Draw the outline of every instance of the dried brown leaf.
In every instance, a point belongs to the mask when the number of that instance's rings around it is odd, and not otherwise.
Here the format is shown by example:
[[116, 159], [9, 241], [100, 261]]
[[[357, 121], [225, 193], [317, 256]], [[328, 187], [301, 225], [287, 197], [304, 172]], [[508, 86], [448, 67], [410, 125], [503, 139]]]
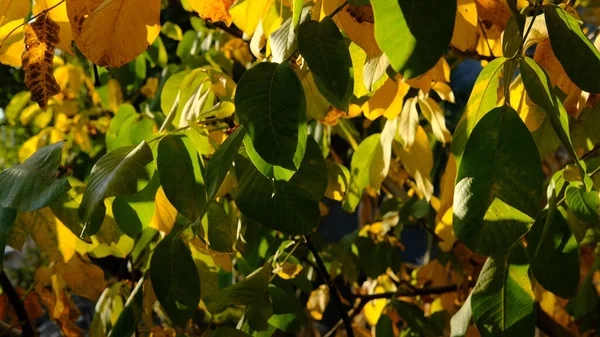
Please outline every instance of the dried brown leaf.
[[45, 109], [50, 98], [56, 94], [60, 93], [61, 89], [53, 75], [53, 65], [54, 51], [56, 46], [59, 42], [59, 25], [49, 18], [46, 13], [42, 13], [32, 24], [26, 25], [24, 32], [25, 38], [25, 50], [22, 56], [22, 62], [25, 75], [25, 83], [31, 92], [31, 99], [39, 104], [40, 108]]

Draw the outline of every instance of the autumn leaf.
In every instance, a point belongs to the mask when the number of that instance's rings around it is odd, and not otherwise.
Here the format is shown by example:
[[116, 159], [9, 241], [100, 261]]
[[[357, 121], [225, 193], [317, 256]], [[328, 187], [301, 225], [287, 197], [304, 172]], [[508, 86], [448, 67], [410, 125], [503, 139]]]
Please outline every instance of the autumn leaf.
[[60, 93], [61, 89], [53, 75], [53, 60], [55, 47], [59, 41], [58, 35], [60, 27], [45, 13], [37, 18], [33, 23], [25, 27], [25, 51], [22, 55], [22, 61], [25, 74], [24, 82], [31, 92], [31, 99], [39, 104], [40, 108], [46, 109], [48, 100], [53, 96]]
[[21, 66], [21, 56], [23, 52], [23, 28], [22, 26], [23, 20], [19, 19], [7, 23], [0, 27], [0, 41], [3, 41], [0, 46], [0, 63], [15, 67], [17, 66]]
[[147, 1], [141, 0], [69, 0], [67, 4], [67, 11], [73, 34], [74, 39], [82, 53], [92, 62], [102, 67], [119, 67], [131, 61], [147, 49], [154, 41], [160, 32], [160, 0], [151, 0]]
[[32, 10], [33, 16], [38, 15], [44, 11], [53, 8], [47, 12], [47, 16], [59, 25], [60, 28], [59, 33], [59, 42], [56, 47], [70, 54], [74, 54], [70, 43], [73, 41], [71, 27], [67, 14], [66, 2], [59, 0], [36, 0]]
[[87, 259], [82, 258], [78, 255], [74, 255], [66, 265], [65, 263], [62, 271], [61, 271], [67, 285], [73, 293], [91, 300], [97, 300], [100, 296], [106, 287], [106, 283], [104, 279], [104, 273], [101, 268], [93, 264]]
[[22, 21], [23, 18], [29, 13], [31, 5], [29, 1], [17, 0], [0, 0], [0, 27], [9, 22], [16, 20]]
[[193, 9], [199, 13], [200, 17], [214, 22], [221, 21], [225, 22], [228, 26], [231, 25], [232, 19], [231, 15], [229, 13], [229, 9], [235, 0], [188, 0], [188, 2]]

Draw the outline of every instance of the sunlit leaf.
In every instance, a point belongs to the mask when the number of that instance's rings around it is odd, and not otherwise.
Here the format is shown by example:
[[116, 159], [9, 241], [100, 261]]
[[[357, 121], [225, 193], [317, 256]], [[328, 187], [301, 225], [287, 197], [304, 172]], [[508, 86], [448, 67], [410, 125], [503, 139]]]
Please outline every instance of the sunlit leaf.
[[114, 196], [133, 194], [137, 191], [137, 179], [146, 176], [145, 166], [153, 160], [152, 151], [146, 142], [142, 142], [137, 146], [131, 146], [119, 148], [108, 153], [97, 161], [92, 169], [86, 190], [85, 190], [79, 211], [79, 216], [85, 223], [84, 235], [94, 235], [99, 229], [105, 216], [106, 208], [104, 204], [104, 199]]
[[[505, 106], [489, 111], [479, 122], [473, 131], [465, 149], [464, 154], [459, 166], [454, 197], [454, 213], [453, 226], [457, 237], [475, 253], [489, 255], [506, 250], [528, 231], [540, 208], [544, 175], [536, 146], [531, 135], [518, 115], [512, 108]], [[515, 186], [514, 181], [521, 182]]]
[[24, 212], [40, 209], [48, 205], [70, 189], [70, 186], [65, 175], [57, 174], [61, 161], [63, 146], [64, 142], [59, 142], [54, 144], [43, 147], [21, 164], [5, 170], [0, 173], [0, 206], [10, 208]]
[[[378, 45], [389, 57], [391, 66], [406, 79], [413, 78], [423, 74], [434, 66], [446, 50], [451, 41], [457, 7], [456, 1], [392, 0], [371, 0], [375, 17], [375, 35]], [[397, 48], [400, 43], [405, 48]], [[427, 40], [426, 44], [420, 43]]]
[[238, 85], [235, 100], [238, 116], [246, 129], [258, 154], [267, 162], [273, 165], [279, 165], [285, 168], [294, 170], [298, 168], [303, 158], [306, 147], [307, 132], [306, 121], [306, 103], [301, 83], [297, 76], [287, 63], [279, 65], [272, 63], [260, 63], [244, 73]]
[[71, 25], [74, 39], [82, 53], [91, 61], [100, 66], [107, 67], [119, 67], [133, 60], [151, 45], [160, 32], [160, 0], [147, 1], [113, 0], [106, 1], [96, 0], [91, 1], [83, 0], [71, 0], [66, 2], [68, 15]]

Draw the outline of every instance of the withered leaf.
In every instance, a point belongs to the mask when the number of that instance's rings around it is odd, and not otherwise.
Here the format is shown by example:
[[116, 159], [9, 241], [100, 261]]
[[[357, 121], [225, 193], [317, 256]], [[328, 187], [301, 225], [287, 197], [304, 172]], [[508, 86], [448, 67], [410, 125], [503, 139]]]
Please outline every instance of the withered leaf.
[[53, 60], [55, 48], [59, 41], [59, 25], [47, 16], [47, 13], [42, 13], [34, 22], [26, 26], [24, 31], [25, 39], [25, 50], [22, 55], [22, 63], [25, 74], [25, 78], [24, 82], [31, 92], [31, 99], [39, 104], [40, 108], [45, 110], [49, 99], [61, 91], [60, 87], [53, 75]]

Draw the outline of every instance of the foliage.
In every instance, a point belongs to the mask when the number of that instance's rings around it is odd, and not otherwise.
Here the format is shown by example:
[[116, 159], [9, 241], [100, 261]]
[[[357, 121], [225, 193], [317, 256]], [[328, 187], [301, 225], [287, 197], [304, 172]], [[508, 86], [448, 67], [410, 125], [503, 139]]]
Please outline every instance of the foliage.
[[[549, 336], [591, 335], [599, 331], [600, 219], [600, 110], [600, 65], [599, 6], [595, 1], [487, 0], [169, 0], [0, 0], [0, 119], [0, 245], [27, 252], [33, 243], [43, 254], [15, 279], [29, 290], [11, 286], [5, 275], [16, 276], [13, 264], [1, 262], [0, 316], [2, 333], [28, 332], [40, 316], [53, 321], [65, 336], [279, 336], [296, 334], [382, 336], [534, 336], [537, 329]], [[79, 323], [81, 297], [96, 303], [93, 318], [86, 330]], [[465, 84], [468, 73], [479, 73], [474, 83]]]

